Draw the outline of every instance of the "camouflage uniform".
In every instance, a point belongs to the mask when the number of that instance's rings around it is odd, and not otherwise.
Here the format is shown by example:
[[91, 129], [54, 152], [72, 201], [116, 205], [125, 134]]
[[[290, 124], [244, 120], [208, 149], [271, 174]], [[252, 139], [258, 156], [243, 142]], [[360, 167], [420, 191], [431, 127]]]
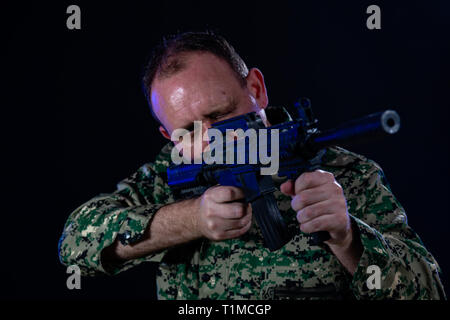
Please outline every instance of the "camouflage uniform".
[[[131, 260], [113, 268], [103, 265], [100, 256], [101, 251], [112, 244], [118, 236], [123, 244], [133, 243], [139, 240], [150, 221], [159, 208], [174, 201], [166, 181], [165, 173], [170, 160], [171, 145], [166, 145], [153, 163], [145, 164], [129, 178], [119, 183], [116, 191], [111, 194], [101, 194], [76, 209], [69, 217], [60, 241], [60, 259], [65, 265], [77, 264], [85, 275], [94, 275], [98, 273], [116, 274], [146, 261], [158, 262], [157, 287], [159, 299], [282, 299], [286, 298], [303, 299], [336, 299], [345, 298], [368, 299], [435, 299], [446, 298], [438, 275], [440, 270], [436, 261], [424, 246], [417, 234], [408, 226], [405, 211], [392, 193], [380, 167], [371, 160], [338, 147], [327, 149], [321, 169], [332, 172], [344, 191], [351, 220], [361, 239], [364, 250], [355, 273], [352, 277], [325, 245], [317, 246], [312, 244], [308, 235], [301, 232], [296, 221], [296, 214], [290, 207], [290, 198], [276, 191], [279, 208], [293, 236], [292, 240], [279, 250], [271, 252], [263, 246], [261, 232], [255, 222], [247, 233], [239, 238], [215, 242], [203, 239], [161, 251], [142, 258]], [[368, 289], [366, 282], [369, 276], [366, 269], [371, 265], [377, 265], [381, 270], [381, 289]]]

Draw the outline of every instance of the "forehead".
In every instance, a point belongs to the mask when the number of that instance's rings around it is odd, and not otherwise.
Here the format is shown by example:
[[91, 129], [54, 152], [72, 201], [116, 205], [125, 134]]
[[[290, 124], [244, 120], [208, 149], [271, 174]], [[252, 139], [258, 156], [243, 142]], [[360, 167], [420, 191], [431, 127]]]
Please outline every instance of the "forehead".
[[205, 52], [193, 52], [191, 53], [183, 53], [177, 56], [181, 61], [175, 65], [178, 65], [177, 70], [171, 74], [165, 74], [162, 76], [156, 76], [152, 84], [152, 91], [158, 91], [163, 94], [169, 92], [173, 89], [173, 86], [182, 85], [187, 89], [201, 85], [218, 82], [221, 83], [239, 83], [238, 77], [227, 62], [223, 59], [211, 53]]
[[194, 52], [183, 56], [183, 63], [184, 67], [179, 71], [169, 76], [160, 77], [156, 77], [152, 84], [152, 88], [151, 97], [154, 110], [158, 117], [163, 123], [172, 119], [181, 117], [188, 122], [197, 115], [193, 114], [200, 108], [206, 108], [210, 105], [215, 105], [226, 104], [242, 88], [237, 76], [226, 61], [210, 53]]

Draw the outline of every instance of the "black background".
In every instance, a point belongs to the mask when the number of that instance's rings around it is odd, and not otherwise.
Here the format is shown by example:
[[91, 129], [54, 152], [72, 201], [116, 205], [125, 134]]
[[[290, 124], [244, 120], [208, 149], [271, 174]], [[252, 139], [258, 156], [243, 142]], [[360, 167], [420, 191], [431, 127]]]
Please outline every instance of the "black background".
[[[289, 105], [301, 96], [310, 97], [322, 128], [328, 128], [346, 120], [383, 109], [395, 108], [402, 118], [402, 128], [397, 135], [388, 140], [352, 149], [380, 163], [383, 168], [395, 194], [406, 209], [410, 223], [442, 267], [444, 286], [449, 284], [450, 259], [448, 255], [449, 199], [449, 110], [450, 4], [444, 1], [372, 1], [212, 2], [103, 2], [92, 3], [76, 1], [54, 4], [3, 3], [1, 12], [2, 53], [2, 133], [4, 181], [2, 188], [2, 255], [1, 294], [2, 298], [31, 299], [68, 299], [155, 298], [155, 265], [145, 264], [115, 277], [83, 278], [81, 291], [66, 289], [66, 269], [58, 261], [57, 244], [67, 217], [76, 207], [99, 193], [113, 191], [117, 182], [134, 172], [143, 163], [151, 161], [164, 143], [150, 114], [140, 86], [142, 68], [153, 45], [164, 35], [178, 31], [212, 29], [228, 38], [250, 67], [257, 67], [264, 73], [270, 104]], [[66, 9], [71, 3], [81, 6], [81, 30], [68, 30]], [[368, 30], [366, 8], [372, 4], [380, 5], [382, 30]]]

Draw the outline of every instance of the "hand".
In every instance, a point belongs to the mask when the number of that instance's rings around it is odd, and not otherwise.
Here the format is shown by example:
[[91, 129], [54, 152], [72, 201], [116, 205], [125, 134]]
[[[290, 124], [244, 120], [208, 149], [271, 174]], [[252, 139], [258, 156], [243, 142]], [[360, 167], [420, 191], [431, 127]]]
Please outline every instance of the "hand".
[[325, 242], [330, 246], [348, 248], [351, 244], [353, 236], [345, 198], [342, 188], [335, 180], [333, 174], [322, 170], [317, 170], [313, 172], [305, 172], [296, 179], [295, 184], [291, 179], [281, 185], [281, 191], [285, 194], [292, 196], [291, 206], [297, 213], [297, 219], [300, 224], [300, 230], [306, 233], [311, 233], [319, 231], [329, 231], [331, 239]]
[[251, 205], [243, 202], [244, 194], [242, 190], [238, 188], [229, 186], [216, 186], [208, 189], [201, 197], [197, 199], [197, 204], [199, 208], [197, 218], [197, 228], [202, 235], [208, 239], [216, 241], [234, 238], [238, 237], [244, 234], [250, 229], [252, 221]]

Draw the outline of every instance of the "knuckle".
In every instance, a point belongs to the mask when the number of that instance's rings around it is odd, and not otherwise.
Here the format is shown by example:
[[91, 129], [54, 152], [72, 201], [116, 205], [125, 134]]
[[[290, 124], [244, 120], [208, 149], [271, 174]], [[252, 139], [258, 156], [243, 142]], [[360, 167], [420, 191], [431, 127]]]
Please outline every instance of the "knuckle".
[[211, 197], [211, 192], [210, 190], [212, 189], [209, 189], [205, 191], [203, 195], [204, 196], [202, 196], [205, 201], [209, 201]]
[[321, 176], [326, 177], [332, 177], [334, 178], [333, 174], [328, 171], [323, 170], [319, 169], [312, 172], [314, 173]]
[[342, 190], [339, 188], [333, 188], [332, 194], [337, 197], [340, 197], [342, 194]]
[[301, 180], [306, 184], [310, 183], [310, 181], [311, 183], [314, 177], [314, 172], [307, 172], [303, 174], [300, 178], [304, 178]]
[[305, 191], [304, 191], [300, 193], [299, 201], [300, 205], [306, 205], [311, 200], [311, 196], [309, 192]]
[[212, 231], [216, 230], [217, 226], [215, 222], [211, 220], [210, 220], [207, 222], [207, 226], [209, 230], [214, 230]]
[[340, 194], [344, 191], [343, 190], [340, 184], [337, 182], [333, 180], [333, 188], [336, 193]]
[[217, 191], [217, 188], [213, 187], [208, 189], [207, 189], [203, 195], [204, 199], [208, 202], [213, 201], [215, 199], [215, 195]]
[[321, 175], [325, 174], [325, 171], [320, 169], [317, 169], [317, 170], [310, 172], [314, 177], [323, 176]]
[[295, 181], [293, 187], [294, 191], [296, 191], [298, 187], [302, 184], [306, 184], [306, 177], [307, 173], [302, 173]]
[[312, 178], [315, 179], [320, 179], [324, 177], [327, 177], [327, 173], [325, 171], [321, 170], [317, 170], [311, 173], [312, 174]]
[[213, 217], [213, 211], [209, 208], [208, 207], [205, 213], [205, 217], [209, 219]]
[[331, 172], [323, 171], [323, 175], [330, 181], [334, 181], [335, 180], [334, 176]]

